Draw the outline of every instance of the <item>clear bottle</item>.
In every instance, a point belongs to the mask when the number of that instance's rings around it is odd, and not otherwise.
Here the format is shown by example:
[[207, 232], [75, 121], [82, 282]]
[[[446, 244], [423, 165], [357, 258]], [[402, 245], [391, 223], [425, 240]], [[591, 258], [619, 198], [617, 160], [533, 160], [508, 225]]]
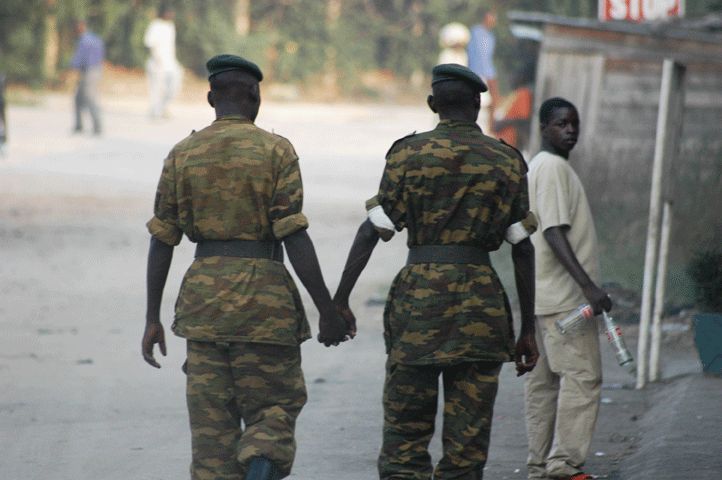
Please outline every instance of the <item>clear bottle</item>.
[[621, 329], [614, 320], [607, 312], [603, 312], [606, 334], [609, 342], [613, 349], [619, 365], [627, 370], [632, 375], [636, 375], [636, 364], [631, 354], [626, 346], [624, 339], [622, 335]]
[[555, 323], [560, 333], [565, 334], [579, 327], [594, 317], [594, 313], [592, 307], [587, 304], [582, 304], [570, 313], [567, 317], [557, 320]]

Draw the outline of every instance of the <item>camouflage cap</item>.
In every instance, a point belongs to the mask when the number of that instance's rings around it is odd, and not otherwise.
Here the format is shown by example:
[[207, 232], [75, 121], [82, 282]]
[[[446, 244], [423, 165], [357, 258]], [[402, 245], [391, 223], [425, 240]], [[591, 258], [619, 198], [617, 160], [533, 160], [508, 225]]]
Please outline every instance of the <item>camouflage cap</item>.
[[438, 83], [446, 81], [463, 81], [473, 86], [480, 92], [486, 92], [488, 89], [486, 85], [481, 78], [468, 68], [461, 65], [451, 63], [453, 64], [441, 64], [434, 67], [432, 71], [432, 86]]
[[237, 70], [244, 71], [250, 74], [260, 82], [263, 78], [263, 75], [259, 67], [254, 63], [239, 56], [228, 54], [220, 54], [213, 57], [207, 61], [206, 66], [209, 73], [209, 80], [215, 75], [223, 72]]

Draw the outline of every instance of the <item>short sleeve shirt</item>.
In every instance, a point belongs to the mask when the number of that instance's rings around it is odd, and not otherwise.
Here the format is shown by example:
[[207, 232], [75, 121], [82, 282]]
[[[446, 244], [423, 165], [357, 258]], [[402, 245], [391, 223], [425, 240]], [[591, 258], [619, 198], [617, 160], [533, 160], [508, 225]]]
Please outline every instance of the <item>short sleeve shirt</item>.
[[538, 221], [538, 230], [531, 237], [535, 250], [535, 268], [536, 274], [535, 311], [536, 315], [548, 315], [568, 311], [586, 302], [581, 289], [558, 259], [543, 236], [543, 231], [552, 227], [564, 227], [568, 241], [580, 264], [595, 283], [599, 281], [599, 270], [597, 238], [589, 204], [581, 181], [567, 160], [550, 152], [542, 151], [530, 161], [529, 181], [530, 207]]
[[496, 42], [495, 34], [480, 24], [471, 28], [471, 36], [469, 44], [467, 48], [468, 56], [469, 68], [486, 81], [496, 79], [496, 71], [493, 60]]
[[[177, 245], [184, 234], [193, 242], [208, 240], [243, 240], [276, 241], [309, 226], [302, 211], [303, 191], [297, 155], [288, 140], [263, 130], [239, 116], [225, 116], [177, 144], [165, 160], [157, 191], [153, 216], [147, 225], [151, 234], [166, 244]], [[192, 340], [223, 341], [242, 341], [288, 345], [295, 345], [310, 337], [310, 331], [296, 286], [282, 263], [266, 259], [215, 256], [196, 258], [185, 275], [176, 304], [176, 317], [172, 330], [178, 335]]]
[[[407, 137], [397, 142], [390, 150], [377, 196], [368, 202], [367, 207], [380, 205], [397, 230], [408, 229], [408, 246], [423, 245], [468, 245], [491, 251], [498, 250], [507, 227], [526, 218], [528, 214], [526, 166], [520, 155], [509, 147], [483, 134], [477, 124], [444, 120], [433, 131]], [[384, 316], [386, 345], [391, 361], [407, 364], [450, 364], [468, 361], [507, 361], [512, 358], [514, 342], [510, 310], [504, 290], [493, 268], [487, 265], [427, 263], [404, 266], [394, 280], [387, 301]]]

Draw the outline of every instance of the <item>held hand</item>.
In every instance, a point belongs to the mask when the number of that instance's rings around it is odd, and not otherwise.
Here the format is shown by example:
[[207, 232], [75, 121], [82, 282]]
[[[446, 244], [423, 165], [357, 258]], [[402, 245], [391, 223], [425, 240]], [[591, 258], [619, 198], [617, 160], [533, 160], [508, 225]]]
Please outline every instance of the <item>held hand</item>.
[[155, 344], [157, 343], [163, 356], [166, 356], [166, 347], [163, 326], [158, 322], [154, 322], [150, 323], [147, 323], [146, 326], [142, 341], [142, 354], [145, 361], [150, 365], [156, 368], [161, 368], [160, 364], [158, 364], [153, 355], [153, 349]]
[[347, 336], [351, 339], [355, 338], [357, 332], [356, 319], [353, 313], [350, 309], [347, 303], [343, 304], [335, 302], [337, 311], [341, 316], [344, 320], [346, 325], [346, 330]]
[[349, 339], [350, 337], [348, 333], [345, 319], [337, 312], [335, 306], [327, 312], [321, 312], [319, 323], [319, 328], [318, 341], [328, 347], [332, 345], [336, 346], [340, 343]]
[[519, 338], [516, 344], [515, 355], [515, 360], [517, 375], [517, 377], [533, 370], [537, 362], [539, 355], [534, 335], [533, 333], [527, 334], [522, 333]]
[[611, 299], [605, 291], [593, 284], [588, 287], [583, 289], [583, 294], [594, 311], [594, 315], [598, 315], [605, 311], [610, 311], [612, 307], [612, 303]]

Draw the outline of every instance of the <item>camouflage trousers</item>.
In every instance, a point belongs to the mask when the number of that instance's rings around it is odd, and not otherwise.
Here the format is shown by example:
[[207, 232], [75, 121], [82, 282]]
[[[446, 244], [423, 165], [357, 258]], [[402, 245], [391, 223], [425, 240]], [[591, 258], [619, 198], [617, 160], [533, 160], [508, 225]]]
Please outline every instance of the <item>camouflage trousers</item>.
[[[498, 380], [501, 364], [497, 362], [471, 362], [447, 366], [417, 366], [387, 362], [383, 401], [384, 411], [383, 444], [378, 463], [380, 480], [451, 480], [481, 480], [487, 456], [494, 403], [498, 387]], [[433, 435], [437, 406], [439, 374], [443, 381], [444, 404], [442, 437], [443, 455], [434, 469], [427, 448]]]
[[296, 450], [294, 435], [296, 420], [307, 399], [305, 384], [301, 368], [300, 348], [256, 343], [223, 343], [187, 341], [187, 400], [192, 438], [192, 450], [191, 479], [196, 480], [243, 480], [248, 463], [253, 457], [263, 456], [274, 462], [284, 477], [290, 473]]

